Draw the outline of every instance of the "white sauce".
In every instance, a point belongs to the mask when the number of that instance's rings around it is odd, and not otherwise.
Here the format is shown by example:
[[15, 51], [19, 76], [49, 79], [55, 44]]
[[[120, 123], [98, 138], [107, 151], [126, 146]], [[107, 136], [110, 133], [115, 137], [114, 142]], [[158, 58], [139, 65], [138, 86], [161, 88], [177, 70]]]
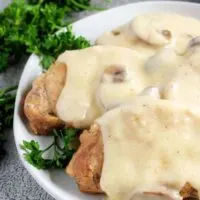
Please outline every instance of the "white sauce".
[[163, 94], [163, 98], [166, 99], [173, 100], [188, 104], [196, 104], [198, 107], [200, 103], [200, 72], [194, 71], [194, 69], [190, 68], [188, 67], [190, 66], [183, 66], [175, 73], [170, 80], [170, 81], [165, 84], [162, 92]]
[[[173, 46], [178, 53], [182, 53], [184, 52], [189, 40], [194, 37], [198, 36], [200, 32], [200, 22], [194, 18], [182, 16], [177, 14], [171, 13], [158, 13], [156, 14], [146, 14], [135, 17], [131, 22], [116, 29], [111, 32], [108, 32], [99, 37], [96, 41], [96, 43], [102, 45], [106, 44], [128, 47], [133, 49], [135, 51], [140, 55], [145, 57], [145, 55], [149, 56], [154, 54], [157, 49], [158, 51], [161, 47], [168, 46]], [[119, 34], [113, 34], [113, 32]]]
[[[104, 163], [101, 178], [101, 187], [112, 200], [128, 200], [136, 194], [144, 192], [150, 192], [163, 193], [175, 199], [180, 199], [179, 191], [188, 180], [195, 188], [200, 188], [200, 172], [199, 168], [200, 164], [200, 110], [195, 107], [187, 107], [178, 103], [167, 100], [162, 100], [149, 97], [137, 97], [131, 104], [122, 106], [114, 109], [105, 114], [96, 121], [100, 125], [103, 138], [104, 148]], [[152, 199], [159, 199], [158, 196]], [[137, 199], [136, 196], [133, 200]]]
[[197, 43], [197, 45], [193, 47], [188, 47], [188, 49], [186, 53], [182, 58], [178, 66], [170, 75], [170, 77], [168, 77], [167, 81], [163, 82], [162, 86], [162, 90], [163, 98], [166, 99], [173, 100], [188, 104], [193, 104], [197, 106], [199, 105], [200, 101], [200, 44]]
[[[200, 35], [200, 22], [194, 19], [174, 14], [159, 13], [139, 16], [127, 24], [120, 27], [111, 32], [106, 33], [97, 39], [97, 44], [103, 46], [95, 46], [87, 49], [65, 52], [59, 56], [58, 61], [63, 62], [67, 65], [66, 83], [57, 102], [56, 108], [58, 116], [64, 121], [78, 128], [90, 127], [94, 120], [108, 110], [123, 104], [122, 106], [110, 111], [97, 120], [101, 127], [104, 144], [104, 162], [101, 180], [101, 187], [112, 200], [133, 200], [144, 199], [140, 195], [144, 192], [160, 192], [168, 195], [163, 197], [149, 195], [147, 199], [168, 200], [172, 197], [176, 200], [180, 199], [178, 192], [188, 180], [195, 188], [200, 189], [200, 133], [200, 111], [198, 107], [200, 103], [200, 38], [193, 38]], [[132, 105], [124, 105], [132, 101]]]
[[192, 38], [190, 37], [195, 37], [199, 35], [200, 28], [199, 23], [199, 21], [189, 17], [185, 17], [177, 14], [170, 13], [160, 13], [158, 14], [149, 14], [137, 16], [133, 21], [132, 24], [132, 28], [135, 33], [139, 38], [148, 43], [155, 46], [172, 45], [176, 50], [176, 51], [181, 53], [184, 52], [186, 45], [187, 47], [188, 41]]
[[113, 45], [118, 46], [131, 48], [134, 51], [142, 58], [145, 59], [155, 54], [155, 52], [160, 48], [155, 46], [150, 45], [137, 37], [134, 33], [132, 29], [132, 22], [129, 22], [129, 23], [122, 26], [116, 29], [111, 32], [107, 32], [105, 33], [96, 40], [96, 44], [99, 45]]
[[182, 57], [176, 54], [174, 50], [171, 48], [162, 48], [162, 49], [158, 51], [155, 55], [149, 58], [145, 63], [145, 70], [149, 77], [151, 77], [152, 84], [157, 85], [163, 84], [164, 81], [171, 77], [174, 72], [174, 71], [179, 65], [181, 61]]
[[[122, 95], [122, 100], [127, 97], [134, 96], [143, 90], [147, 78], [143, 71], [143, 62], [136, 56], [134, 52], [127, 48], [123, 48], [111, 46], [95, 46], [87, 49], [71, 51], [67, 51], [60, 55], [58, 59], [59, 62], [64, 62], [67, 66], [66, 83], [57, 102], [56, 108], [58, 116], [65, 122], [72, 123], [74, 127], [81, 128], [89, 127], [96, 118], [110, 105], [104, 105], [104, 98], [107, 104], [112, 100], [112, 102], [118, 100], [118, 97]], [[114, 66], [124, 69], [126, 78], [125, 82], [121, 83], [119, 88], [114, 87], [112, 83], [112, 87], [109, 93], [109, 80], [102, 80], [103, 78], [104, 70]], [[117, 96], [116, 91], [121, 87], [124, 95], [118, 93]], [[106, 83], [107, 89], [102, 91], [102, 90]], [[96, 91], [100, 91], [97, 95]], [[98, 96], [98, 100], [96, 100], [96, 96]], [[129, 85], [128, 89], [125, 88]]]

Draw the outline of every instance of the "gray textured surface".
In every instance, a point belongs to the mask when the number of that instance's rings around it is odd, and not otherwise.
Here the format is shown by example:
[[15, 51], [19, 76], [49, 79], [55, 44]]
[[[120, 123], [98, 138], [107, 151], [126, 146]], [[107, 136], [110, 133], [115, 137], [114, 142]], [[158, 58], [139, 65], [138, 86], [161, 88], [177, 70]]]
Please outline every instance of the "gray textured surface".
[[[48, 195], [35, 181], [29, 174], [22, 164], [18, 157], [16, 148], [14, 142], [12, 129], [11, 131], [7, 131], [8, 137], [8, 141], [6, 144], [6, 148], [9, 154], [5, 158], [0, 164], [0, 200], [53, 200], [53, 198]], [[0, 88], [6, 85], [10, 85], [18, 82], [23, 66], [23, 59], [20, 66], [16, 66], [9, 70], [6, 74], [0, 75]], [[122, 5], [128, 3], [135, 2], [135, 0], [115, 0], [108, 6], [111, 7]], [[0, 8], [2, 9], [10, 0], [0, 0]], [[80, 18], [90, 14], [92, 14], [88, 12], [83, 12], [78, 17]], [[99, 5], [102, 5], [103, 0], [94, 0], [94, 4], [95, 3]], [[196, 0], [196, 2], [200, 2], [200, 0]]]

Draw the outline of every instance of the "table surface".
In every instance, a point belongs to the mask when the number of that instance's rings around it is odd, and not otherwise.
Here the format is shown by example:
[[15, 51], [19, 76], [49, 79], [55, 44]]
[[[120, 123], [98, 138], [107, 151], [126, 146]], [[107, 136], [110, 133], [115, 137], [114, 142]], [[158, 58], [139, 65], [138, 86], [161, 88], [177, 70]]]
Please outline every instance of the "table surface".
[[[7, 131], [8, 139], [5, 146], [7, 150], [8, 154], [0, 164], [0, 200], [55, 200], [51, 196], [46, 193], [35, 181], [29, 174], [27, 170], [24, 167], [19, 159], [15, 145], [13, 135], [13, 130]], [[21, 64], [17, 66], [14, 66], [1, 76], [0, 74], [0, 87], [4, 87], [4, 86], [18, 83], [24, 64], [26, 60], [25, 59], [20, 62]], [[135, 2], [137, 0], [113, 0], [109, 7], [113, 7], [129, 3]], [[0, 0], [0, 10], [4, 8], [11, 0]], [[81, 18], [91, 14], [91, 12], [83, 12], [76, 17]], [[103, 0], [93, 0], [94, 3], [98, 5], [103, 6]], [[196, 0], [196, 2], [200, 2], [200, 0]], [[12, 75], [15, 74], [15, 77]]]

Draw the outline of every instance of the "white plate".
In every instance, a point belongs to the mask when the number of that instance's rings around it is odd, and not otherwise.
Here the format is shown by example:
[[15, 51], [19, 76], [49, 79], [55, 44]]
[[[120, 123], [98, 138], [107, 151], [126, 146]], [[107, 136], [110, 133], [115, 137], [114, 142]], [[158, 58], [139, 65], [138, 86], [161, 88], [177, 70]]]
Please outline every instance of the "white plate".
[[[39, 66], [39, 61], [37, 56], [31, 55], [24, 69], [20, 82], [16, 100], [14, 118], [14, 132], [15, 140], [20, 157], [24, 165], [39, 184], [50, 194], [57, 200], [98, 200], [102, 199], [102, 196], [96, 195], [88, 195], [80, 193], [76, 185], [73, 180], [68, 177], [63, 170], [47, 171], [42, 170], [38, 170], [33, 167], [26, 162], [23, 157], [23, 153], [19, 146], [23, 140], [29, 140], [33, 139], [39, 141], [42, 147], [43, 147], [50, 143], [52, 137], [40, 137], [32, 135], [27, 129], [23, 120], [21, 100], [25, 92], [30, 87], [33, 80], [41, 73], [41, 69]], [[162, 1], [153, 2], [135, 3], [123, 6], [102, 12], [86, 18], [75, 23], [73, 27], [76, 34], [84, 36], [92, 42], [94, 42], [96, 38], [104, 32], [112, 29], [120, 25], [125, 23], [130, 20], [134, 17], [142, 13], [153, 12], [158, 12], [162, 11], [167, 12], [174, 12], [182, 14], [191, 16], [200, 19], [200, 4], [182, 2]]]

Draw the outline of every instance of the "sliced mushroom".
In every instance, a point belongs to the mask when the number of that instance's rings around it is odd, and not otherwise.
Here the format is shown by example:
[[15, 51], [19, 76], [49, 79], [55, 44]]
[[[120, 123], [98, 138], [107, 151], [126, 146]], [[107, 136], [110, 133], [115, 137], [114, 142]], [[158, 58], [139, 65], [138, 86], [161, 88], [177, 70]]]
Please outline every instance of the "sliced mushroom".
[[113, 65], [105, 69], [103, 74], [102, 81], [104, 82], [119, 83], [125, 81], [125, 70], [123, 66], [117, 65]]
[[96, 98], [97, 96], [97, 101], [100, 107], [103, 111], [109, 110], [114, 107], [129, 100], [135, 96], [135, 91], [133, 90], [131, 80], [129, 80], [127, 69], [126, 70], [125, 66], [119, 65], [112, 65], [107, 68], [106, 68], [102, 74], [101, 80], [97, 89]]
[[115, 37], [116, 36], [120, 35], [120, 31], [118, 30], [113, 30], [112, 33]]
[[150, 73], [155, 73], [161, 70], [164, 70], [168, 68], [173, 67], [173, 68], [179, 63], [181, 58], [180, 57], [174, 50], [173, 48], [164, 48], [159, 51], [153, 56], [149, 58], [145, 64], [145, 68], [146, 72], [152, 74]]
[[171, 48], [164, 48], [159, 51], [153, 56], [149, 58], [145, 64], [145, 70], [150, 78], [151, 78], [153, 82], [151, 83], [155, 84], [163, 82], [163, 80], [167, 79], [174, 71], [177, 68], [181, 61], [181, 56], [177, 55], [175, 51]]
[[200, 48], [200, 36], [196, 37], [195, 37], [190, 40], [188, 44], [188, 48], [190, 49], [191, 48], [195, 48], [193, 47], [199, 46]]
[[190, 67], [198, 71], [199, 74], [200, 70], [200, 36], [196, 37], [195, 37], [191, 39], [188, 43], [186, 50], [183, 56], [184, 60], [184, 64], [185, 62], [186, 64], [191, 66]]
[[172, 32], [171, 34], [170, 30], [165, 29], [162, 24], [159, 23], [158, 18], [152, 18], [147, 15], [143, 15], [136, 17], [133, 21], [133, 22], [132, 26], [135, 33], [139, 38], [143, 40], [149, 44], [158, 46], [162, 46], [167, 44], [171, 41], [172, 37]]

